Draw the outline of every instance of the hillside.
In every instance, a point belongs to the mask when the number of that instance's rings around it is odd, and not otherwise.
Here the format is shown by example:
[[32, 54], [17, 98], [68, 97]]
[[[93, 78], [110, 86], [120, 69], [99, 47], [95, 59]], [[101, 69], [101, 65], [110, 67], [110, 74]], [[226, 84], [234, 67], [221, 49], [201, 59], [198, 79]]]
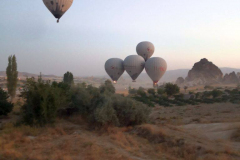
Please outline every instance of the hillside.
[[[189, 70], [190, 69], [179, 69], [175, 70], [168, 70], [165, 74], [160, 81], [161, 82], [175, 82], [178, 77], [187, 77]], [[106, 75], [104, 76], [90, 77], [91, 78], [77, 76], [74, 78], [79, 79], [89, 80], [92, 79], [91, 82], [97, 81], [98, 83], [104, 81], [104, 80], [110, 78]], [[150, 79], [146, 73], [143, 73], [138, 77], [137, 82], [143, 83], [147, 83], [151, 84], [152, 83]], [[237, 73], [238, 72], [240, 72], [240, 69], [224, 67], [225, 68], [220, 68], [224, 75], [227, 73], [229, 74], [230, 73], [234, 71]], [[127, 74], [126, 72], [125, 72], [118, 82], [123, 83], [131, 83], [131, 79]], [[19, 72], [19, 77], [36, 77], [39, 75], [26, 72]], [[41, 75], [45, 78], [61, 78], [61, 77], [54, 75], [43, 75], [45, 74]], [[5, 71], [0, 71], [0, 76], [6, 76]]]

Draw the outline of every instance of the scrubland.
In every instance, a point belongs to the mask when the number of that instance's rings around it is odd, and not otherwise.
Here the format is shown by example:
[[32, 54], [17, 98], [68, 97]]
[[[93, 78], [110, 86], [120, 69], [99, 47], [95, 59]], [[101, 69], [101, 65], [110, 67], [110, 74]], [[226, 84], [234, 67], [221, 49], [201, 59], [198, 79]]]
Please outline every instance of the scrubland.
[[93, 160], [120, 159], [118, 160], [134, 159], [138, 160], [143, 159], [170, 159], [168, 160], [181, 159], [192, 160], [196, 159], [217, 160], [240, 159], [240, 104], [222, 103], [220, 104], [208, 104], [193, 106], [169, 107], [156, 106], [152, 109], [149, 124], [145, 124], [132, 127], [109, 127], [101, 129], [92, 129], [84, 122], [78, 114], [64, 119], [58, 119], [54, 125], [38, 128], [21, 125], [22, 126], [13, 126], [18, 116], [18, 108], [17, 104], [9, 117], [2, 117], [1, 121], [0, 140], [0, 160], [49, 160], [76, 160], [80, 159]]

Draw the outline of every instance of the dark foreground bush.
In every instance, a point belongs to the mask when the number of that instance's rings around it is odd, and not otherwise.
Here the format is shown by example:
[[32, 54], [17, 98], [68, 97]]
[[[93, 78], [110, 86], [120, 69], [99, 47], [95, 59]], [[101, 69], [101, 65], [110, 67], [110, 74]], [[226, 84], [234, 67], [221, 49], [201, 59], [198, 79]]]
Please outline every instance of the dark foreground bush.
[[141, 124], [147, 122], [149, 114], [149, 110], [147, 106], [130, 98], [115, 94], [109, 94], [109, 92], [101, 93], [101, 88], [105, 88], [107, 86], [102, 85], [100, 89], [96, 88], [92, 86], [82, 87], [79, 86], [72, 89], [73, 90], [72, 95], [71, 105], [73, 108], [77, 108], [79, 112], [82, 116], [84, 118], [88, 121], [91, 126], [99, 127], [104, 126], [125, 126], [136, 125]]
[[27, 82], [21, 95], [24, 98], [25, 102], [21, 109], [22, 113], [22, 122], [25, 124], [29, 125], [42, 126], [49, 123], [54, 123], [55, 120], [57, 115], [57, 110], [66, 104], [66, 100], [67, 98], [65, 94], [63, 89], [56, 86], [55, 84], [51, 85], [49, 82], [45, 83], [44, 82], [40, 80], [37, 82], [33, 79], [35, 78], [29, 78], [31, 79], [27, 79]]
[[5, 91], [3, 91], [0, 87], [0, 116], [2, 115], [6, 115], [11, 112], [13, 108], [13, 104], [8, 102], [8, 100], [7, 100], [9, 97]]
[[88, 85], [83, 84], [73, 85], [70, 87], [66, 86], [61, 83], [54, 83], [50, 84], [49, 82], [45, 83], [41, 81], [41, 80], [37, 82], [33, 79], [28, 79], [21, 96], [25, 99], [25, 103], [22, 107], [23, 123], [25, 124], [37, 126], [44, 126], [45, 124], [54, 123], [57, 116], [59, 115], [63, 117], [62, 115], [69, 115], [73, 113], [78, 114], [89, 123], [92, 127], [113, 126], [125, 126], [136, 125], [141, 124], [147, 122], [149, 113], [148, 107], [142, 103], [136, 101], [130, 98], [125, 97], [120, 95], [114, 94], [115, 89], [111, 82], [107, 81], [102, 85], [98, 88]]

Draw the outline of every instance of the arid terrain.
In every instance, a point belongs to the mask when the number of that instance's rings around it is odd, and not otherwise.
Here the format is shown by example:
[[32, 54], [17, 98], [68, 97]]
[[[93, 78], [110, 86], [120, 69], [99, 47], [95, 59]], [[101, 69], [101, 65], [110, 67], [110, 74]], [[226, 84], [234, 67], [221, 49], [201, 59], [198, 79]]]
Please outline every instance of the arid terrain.
[[220, 103], [215, 104], [208, 104], [192, 106], [172, 107], [167, 107], [157, 106], [152, 109], [150, 124], [144, 124], [139, 126], [133, 127], [118, 128], [112, 127], [100, 130], [96, 129], [91, 129], [83, 122], [79, 116], [73, 116], [67, 119], [59, 119], [55, 126], [51, 126], [44, 128], [32, 128], [27, 126], [15, 127], [13, 125], [18, 118], [19, 109], [16, 105], [10, 116], [1, 118], [0, 143], [0, 160], [26, 160], [24, 159], [32, 160], [77, 160], [81, 159], [86, 160], [96, 160], [100, 159], [104, 160], [121, 159], [146, 160], [150, 159], [163, 160], [170, 160], [181, 159], [192, 160], [196, 159], [217, 160], [234, 160], [240, 159], [240, 104]]

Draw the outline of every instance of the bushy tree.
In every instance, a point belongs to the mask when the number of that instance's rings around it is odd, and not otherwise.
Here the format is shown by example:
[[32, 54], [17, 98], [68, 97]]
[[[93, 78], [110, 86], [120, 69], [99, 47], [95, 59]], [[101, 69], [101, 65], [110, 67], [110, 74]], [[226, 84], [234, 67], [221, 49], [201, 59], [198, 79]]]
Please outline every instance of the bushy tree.
[[65, 73], [63, 78], [63, 82], [70, 85], [74, 83], [74, 78], [72, 73], [68, 71], [68, 72]]
[[163, 90], [165, 89], [159, 88], [157, 90], [158, 95], [160, 95], [164, 94], [165, 91]]
[[117, 126], [124, 126], [140, 124], [147, 121], [149, 111], [147, 106], [130, 98], [124, 97], [123, 96], [114, 94], [115, 87], [113, 91], [111, 84], [107, 82], [99, 88], [94, 87], [90, 85], [84, 87], [81, 85], [76, 86], [71, 89], [72, 90], [71, 107], [77, 108], [81, 116], [88, 121], [91, 126], [110, 126], [108, 125]]
[[151, 88], [149, 90], [148, 88], [148, 93], [154, 96], [155, 96], [156, 92], [155, 89]]
[[99, 87], [100, 93], [107, 93], [114, 94], [115, 92], [115, 88], [110, 80], [106, 80], [104, 84], [103, 84]]
[[119, 96], [121, 95], [113, 95], [110, 97], [103, 97], [104, 100], [103, 103], [100, 103], [94, 112], [92, 119], [92, 123], [102, 126], [108, 125], [121, 126], [130, 126], [142, 124], [147, 122], [150, 111], [147, 106], [130, 98]]
[[214, 99], [215, 98], [219, 97], [224, 93], [222, 91], [215, 89], [211, 92], [211, 93]]
[[7, 80], [7, 84], [8, 92], [12, 99], [15, 97], [16, 93], [17, 85], [18, 77], [17, 64], [15, 55], [13, 56], [9, 56], [8, 59], [8, 67], [6, 69]]
[[130, 95], [134, 95], [137, 94], [137, 90], [134, 88], [129, 87], [128, 92]]
[[23, 97], [25, 101], [25, 103], [22, 107], [23, 123], [30, 125], [39, 126], [43, 126], [46, 124], [50, 123], [54, 123], [57, 115], [57, 110], [62, 107], [64, 107], [67, 103], [66, 96], [61, 88], [56, 87], [56, 84], [52, 85], [48, 82], [45, 83], [39, 80], [37, 81], [36, 82], [34, 78], [29, 78], [26, 83], [22, 92], [21, 97]]
[[171, 96], [180, 92], [180, 88], [175, 84], [170, 83], [166, 83], [165, 88], [164, 86], [165, 91], [169, 97], [170, 96]]
[[9, 100], [7, 100], [9, 97], [5, 91], [0, 88], [0, 116], [2, 115], [6, 115], [11, 112], [13, 108], [13, 104], [7, 101]]
[[139, 87], [138, 91], [137, 89], [137, 94], [141, 96], [142, 97], [146, 97], [147, 96], [144, 88], [143, 87]]

